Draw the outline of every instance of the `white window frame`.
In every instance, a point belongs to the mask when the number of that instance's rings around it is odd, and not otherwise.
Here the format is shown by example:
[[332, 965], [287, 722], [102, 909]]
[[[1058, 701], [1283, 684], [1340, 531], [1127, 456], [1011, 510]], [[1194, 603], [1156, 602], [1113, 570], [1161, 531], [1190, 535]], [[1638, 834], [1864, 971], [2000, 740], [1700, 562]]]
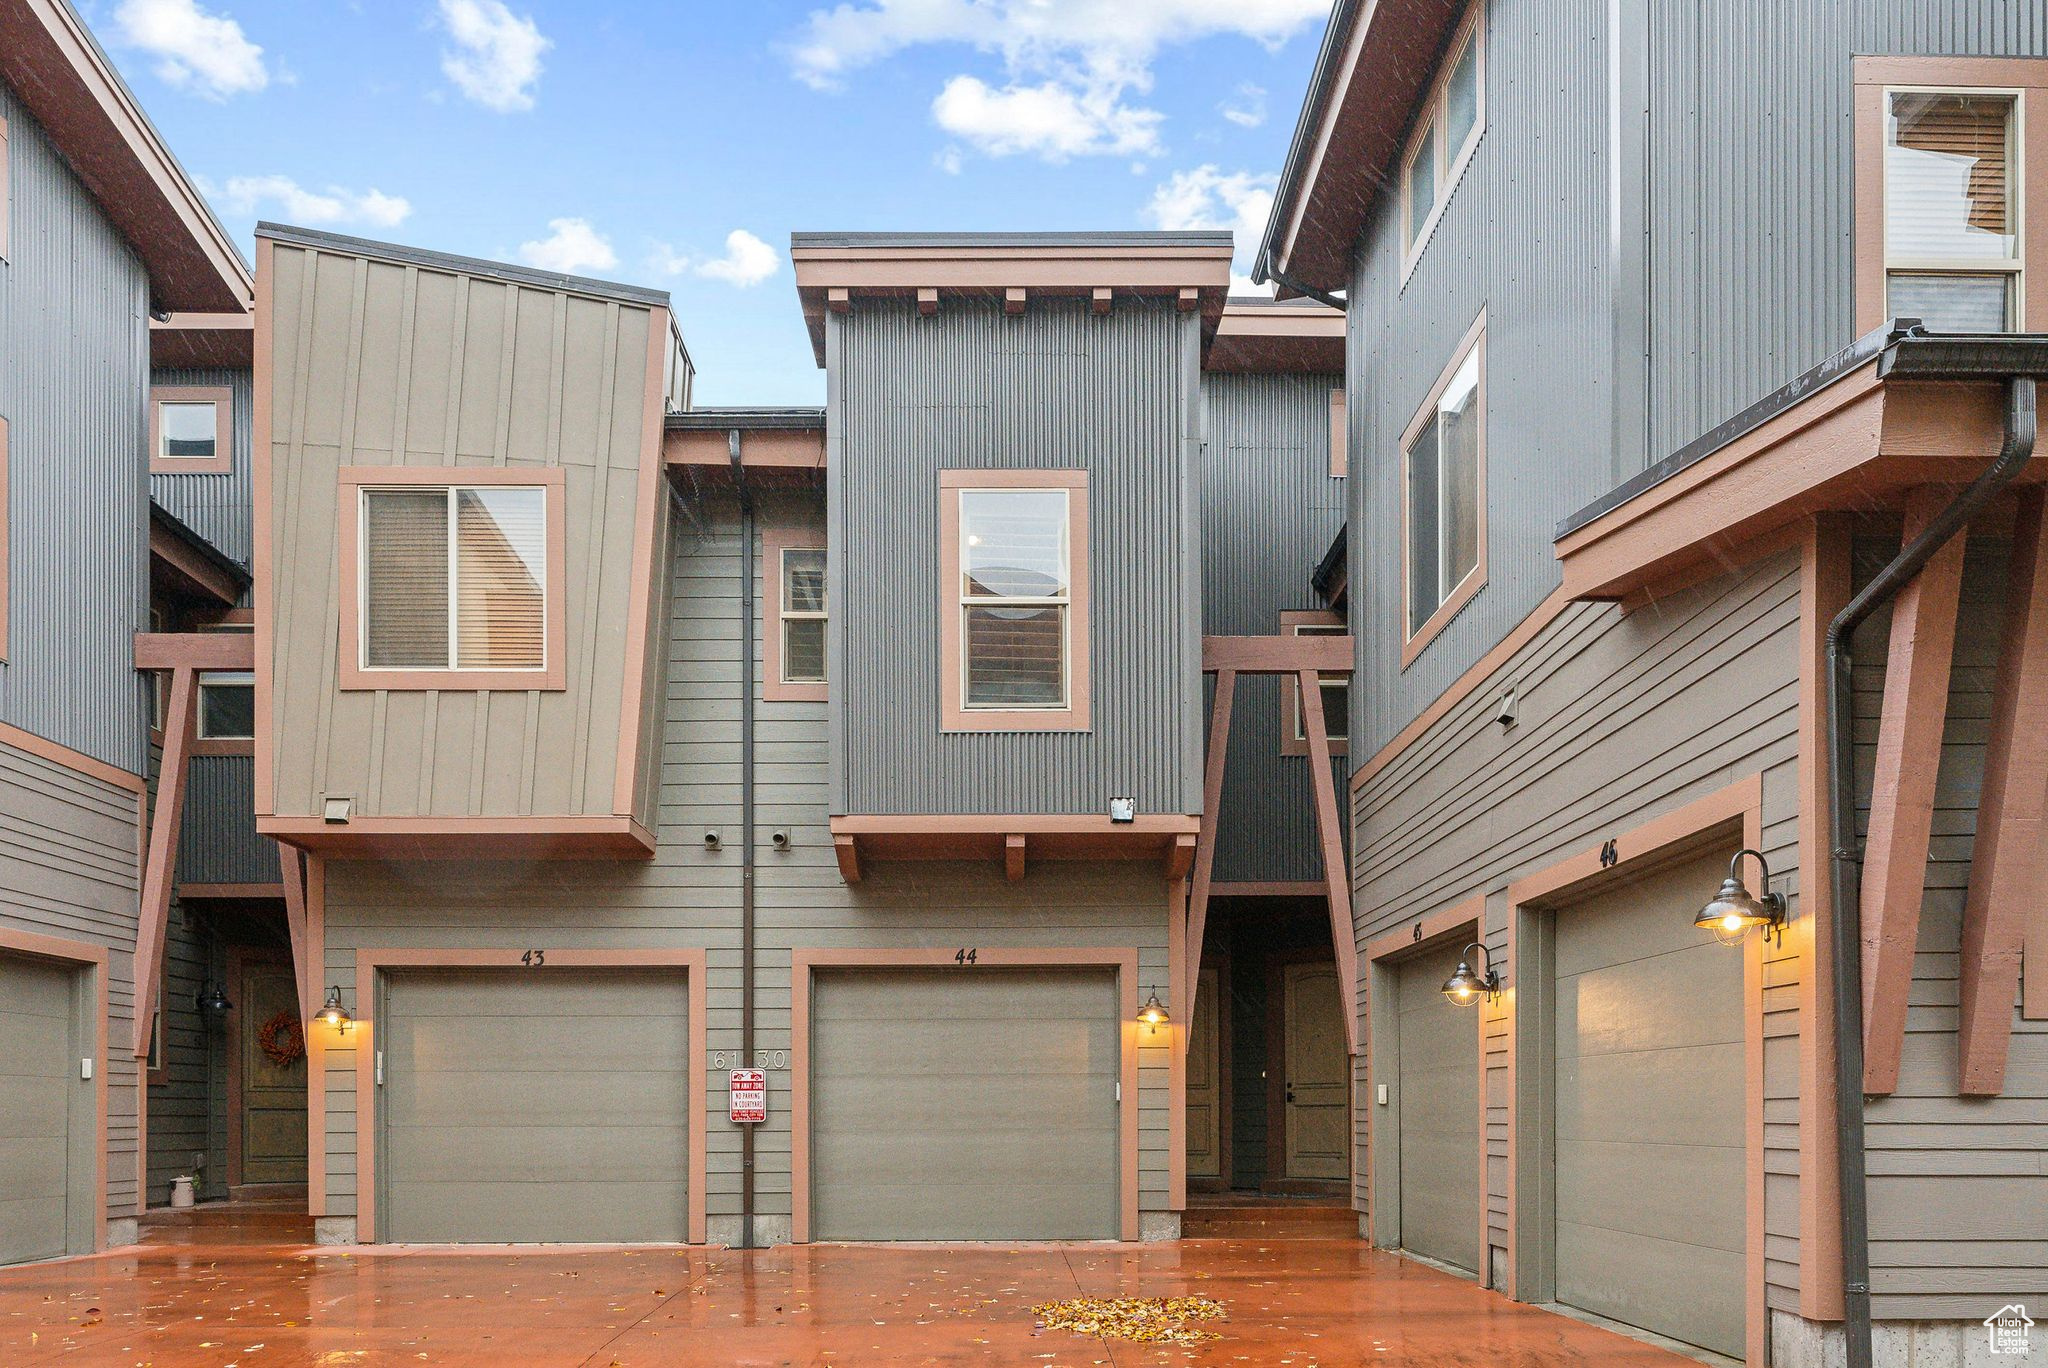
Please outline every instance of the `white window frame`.
[[[1891, 317], [1890, 284], [1893, 275], [2005, 276], [2008, 282], [2007, 332], [2025, 331], [2026, 307], [2027, 206], [2026, 159], [2026, 91], [2025, 87], [1903, 84], [1882, 86], [1878, 136], [1880, 185], [1877, 204], [1882, 242], [1879, 289], [1885, 316]], [[2003, 261], [1985, 258], [1893, 257], [1891, 250], [1889, 182], [1893, 96], [1901, 94], [1945, 95], [2009, 99], [2012, 105], [2007, 128], [2008, 191], [2013, 243], [2012, 255]]]
[[[1488, 536], [1489, 511], [1486, 312], [1482, 310], [1456, 348], [1401, 436], [1398, 447], [1401, 477], [1401, 601], [1399, 609], [1403, 647], [1401, 667], [1404, 671], [1485, 585], [1489, 574]], [[1414, 447], [1447, 390], [1469, 362], [1474, 365], [1474, 402], [1478, 406], [1477, 463], [1475, 488], [1476, 556], [1472, 568], [1440, 595], [1429, 615], [1419, 624], [1412, 618], [1414, 549], [1417, 530], [1412, 524], [1412, 480]], [[1441, 515], [1443, 482], [1441, 442], [1437, 452], [1439, 492], [1436, 556], [1440, 584], [1447, 539]]]
[[[959, 490], [957, 566], [962, 570], [955, 578], [960, 636], [959, 662], [962, 712], [1065, 712], [1071, 708], [1073, 664], [1072, 641], [1074, 618], [1073, 568], [1074, 511], [1072, 490], [1058, 487], [1007, 488], [989, 487], [964, 487]], [[969, 527], [966, 507], [969, 495], [986, 494], [1005, 495], [1058, 493], [1061, 497], [1063, 512], [1061, 556], [1065, 592], [1058, 595], [1025, 596], [1009, 595], [970, 595], [965, 590]], [[1038, 607], [1042, 606], [1062, 607], [1060, 702], [1040, 705], [976, 704], [970, 698], [972, 637], [968, 625], [971, 608]]]
[[[1403, 287], [1424, 252], [1447, 205], [1486, 132], [1488, 117], [1487, 97], [1486, 1], [1475, 0], [1446, 50], [1446, 56], [1423, 102], [1399, 163], [1398, 230], [1401, 242]], [[1433, 135], [1441, 123], [1450, 76], [1469, 47], [1475, 55], [1475, 112], [1473, 126], [1462, 145], [1454, 151], [1445, 148], [1442, 139]], [[1431, 208], [1411, 232], [1410, 172], [1426, 137], [1433, 159], [1435, 191]]]
[[[366, 675], [443, 674], [456, 677], [486, 673], [493, 675], [529, 675], [539, 679], [549, 674], [554, 646], [549, 629], [553, 612], [549, 535], [552, 525], [551, 486], [544, 484], [450, 484], [364, 484], [357, 487], [357, 659], [359, 671]], [[458, 496], [464, 491], [489, 492], [533, 491], [542, 497], [542, 545], [538, 579], [542, 589], [541, 618], [542, 659], [536, 666], [460, 666], [459, 661], [459, 595]], [[367, 514], [371, 495], [382, 493], [418, 493], [436, 489], [444, 494], [447, 521], [447, 665], [371, 666], [367, 660], [369, 609], [367, 589], [369, 575]]]
[[817, 677], [792, 677], [789, 671], [790, 655], [788, 629], [791, 622], [808, 621], [828, 622], [830, 613], [829, 580], [827, 584], [825, 606], [819, 610], [800, 610], [787, 607], [790, 594], [791, 576], [789, 561], [793, 554], [825, 556], [827, 550], [820, 546], [783, 545], [777, 548], [779, 578], [777, 610], [780, 636], [779, 682], [785, 685], [800, 686], [819, 686], [828, 683], [824, 674]]
[[195, 737], [200, 740], [243, 741], [253, 740], [254, 730], [246, 735], [219, 735], [208, 731], [206, 724], [205, 692], [211, 686], [249, 687], [253, 692], [256, 677], [252, 671], [203, 671], [198, 674], [196, 685], [198, 693], [195, 710]]

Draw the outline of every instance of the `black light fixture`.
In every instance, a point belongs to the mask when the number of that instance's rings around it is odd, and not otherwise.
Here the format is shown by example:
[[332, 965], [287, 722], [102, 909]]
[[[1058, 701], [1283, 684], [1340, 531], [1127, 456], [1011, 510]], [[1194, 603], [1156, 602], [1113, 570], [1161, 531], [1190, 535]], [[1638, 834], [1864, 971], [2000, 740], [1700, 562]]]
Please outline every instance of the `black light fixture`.
[[221, 986], [216, 983], [209, 981], [202, 986], [195, 999], [195, 1005], [202, 1014], [215, 1017], [223, 1016], [233, 1010], [233, 1004], [227, 999]]
[[[1454, 972], [1444, 983], [1441, 990], [1447, 999], [1456, 1005], [1473, 1005], [1483, 998], [1490, 1001], [1497, 998], [1502, 988], [1498, 971], [1490, 964], [1490, 955], [1483, 943], [1475, 942], [1466, 947]], [[1483, 976], [1474, 972], [1470, 966], [1469, 957], [1473, 950], [1478, 951], [1485, 969]]]
[[1147, 1001], [1140, 1009], [1137, 1015], [1137, 1021], [1150, 1027], [1157, 1027], [1167, 1023], [1170, 1019], [1167, 1009], [1159, 1000], [1155, 989], [1148, 997]]
[[[1788, 910], [1785, 895], [1769, 890], [1770, 872], [1766, 858], [1756, 849], [1744, 848], [1731, 859], [1729, 874], [1716, 895], [1696, 915], [1694, 925], [1700, 929], [1712, 932], [1721, 943], [1732, 946], [1740, 943], [1752, 928], [1762, 927], [1766, 938], [1774, 936], [1781, 947]], [[1754, 857], [1759, 866], [1764, 891], [1761, 897], [1752, 895], [1739, 876], [1740, 862], [1745, 855]]]
[[339, 986], [332, 985], [324, 1005], [314, 1019], [338, 1030], [345, 1031], [352, 1025], [352, 1018], [342, 1005]]

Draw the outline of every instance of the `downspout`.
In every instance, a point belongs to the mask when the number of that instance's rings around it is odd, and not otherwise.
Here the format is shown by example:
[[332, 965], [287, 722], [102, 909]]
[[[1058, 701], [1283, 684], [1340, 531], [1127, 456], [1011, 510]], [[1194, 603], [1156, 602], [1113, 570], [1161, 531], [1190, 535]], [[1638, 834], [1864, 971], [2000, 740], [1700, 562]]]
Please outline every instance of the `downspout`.
[[1348, 305], [1344, 297], [1308, 285], [1290, 277], [1277, 268], [1270, 251], [1262, 260], [1255, 279], [1272, 282], [1299, 295], [1309, 298], [1341, 312], [1347, 311]]
[[1848, 603], [1829, 625], [1826, 638], [1826, 713], [1836, 1036], [1837, 1166], [1847, 1368], [1872, 1368], [1872, 1341], [1864, 1122], [1864, 1034], [1860, 912], [1861, 852], [1857, 849], [1852, 717], [1852, 662], [1848, 640], [1857, 626], [1890, 600], [2024, 468], [2033, 453], [2036, 436], [2036, 383], [2031, 377], [2011, 377], [2009, 381], [2005, 433], [1999, 457]]
[[[729, 430], [729, 454], [740, 503], [740, 574], [741, 806], [741, 1067], [755, 1068], [755, 1018], [756, 976], [754, 808], [755, 750], [754, 683], [755, 633], [754, 576], [755, 509], [741, 459], [741, 432]], [[742, 1145], [741, 1248], [755, 1248], [756, 1165], [755, 1126], [746, 1123], [740, 1127]]]

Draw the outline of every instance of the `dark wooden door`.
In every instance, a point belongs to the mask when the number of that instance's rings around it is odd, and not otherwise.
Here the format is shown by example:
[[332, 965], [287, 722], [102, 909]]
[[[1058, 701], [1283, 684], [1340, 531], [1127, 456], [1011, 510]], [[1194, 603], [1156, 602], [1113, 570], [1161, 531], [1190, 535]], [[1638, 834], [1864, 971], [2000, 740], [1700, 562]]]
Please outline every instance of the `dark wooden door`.
[[303, 1055], [286, 1066], [277, 1064], [261, 1045], [265, 1025], [287, 1019], [296, 1023], [298, 1008], [294, 976], [290, 965], [266, 960], [243, 965], [237, 1001], [240, 1097], [238, 1118], [240, 1165], [238, 1182], [245, 1185], [303, 1185], [307, 1179], [307, 1063]]

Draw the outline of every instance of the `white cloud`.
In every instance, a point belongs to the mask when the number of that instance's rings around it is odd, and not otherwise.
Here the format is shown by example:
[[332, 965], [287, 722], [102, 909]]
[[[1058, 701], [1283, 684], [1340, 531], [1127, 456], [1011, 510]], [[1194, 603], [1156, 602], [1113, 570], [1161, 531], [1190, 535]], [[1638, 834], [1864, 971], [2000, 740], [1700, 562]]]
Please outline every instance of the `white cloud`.
[[584, 219], [575, 217], [550, 219], [548, 226], [552, 231], [549, 237], [524, 243], [517, 249], [520, 260], [533, 267], [568, 274], [582, 274], [613, 269], [618, 265], [618, 258], [609, 240]]
[[1003, 156], [1030, 153], [1056, 163], [1078, 155], [1137, 155], [1157, 152], [1160, 113], [1123, 104], [1113, 83], [1076, 91], [1054, 80], [1030, 86], [1012, 84], [996, 90], [974, 76], [960, 75], [950, 79], [931, 105], [934, 119], [942, 129], [988, 155]]
[[157, 57], [155, 72], [168, 83], [213, 100], [263, 90], [272, 79], [263, 59], [263, 48], [249, 41], [237, 21], [224, 14], [211, 14], [199, 8], [195, 0], [122, 0], [114, 16], [120, 41]]
[[1254, 128], [1261, 126], [1268, 117], [1266, 89], [1255, 84], [1243, 83], [1238, 87], [1235, 99], [1219, 106], [1219, 111], [1226, 120], [1241, 127]]
[[303, 227], [350, 223], [390, 228], [402, 223], [412, 212], [408, 201], [372, 188], [358, 193], [331, 186], [319, 192], [306, 189], [285, 175], [231, 177], [222, 194], [222, 203], [232, 212], [251, 216], [272, 205], [283, 218]]
[[542, 56], [554, 43], [540, 32], [532, 17], [517, 16], [500, 0], [439, 0], [439, 16], [455, 45], [442, 53], [442, 71], [466, 97], [498, 113], [528, 110], [534, 106], [533, 88], [542, 73]]
[[[1277, 176], [1239, 171], [1226, 173], [1211, 163], [1176, 173], [1156, 187], [1142, 214], [1154, 227], [1168, 230], [1227, 229], [1233, 232], [1236, 260], [1245, 266], [1260, 244], [1273, 205]], [[1231, 293], [1266, 293], [1250, 281], [1247, 274], [1233, 274]]]
[[735, 229], [725, 238], [726, 252], [721, 258], [696, 259], [677, 251], [667, 243], [655, 243], [647, 265], [654, 274], [671, 277], [690, 274], [727, 283], [742, 288], [754, 286], [772, 277], [781, 269], [780, 256], [771, 245], [744, 229]]

